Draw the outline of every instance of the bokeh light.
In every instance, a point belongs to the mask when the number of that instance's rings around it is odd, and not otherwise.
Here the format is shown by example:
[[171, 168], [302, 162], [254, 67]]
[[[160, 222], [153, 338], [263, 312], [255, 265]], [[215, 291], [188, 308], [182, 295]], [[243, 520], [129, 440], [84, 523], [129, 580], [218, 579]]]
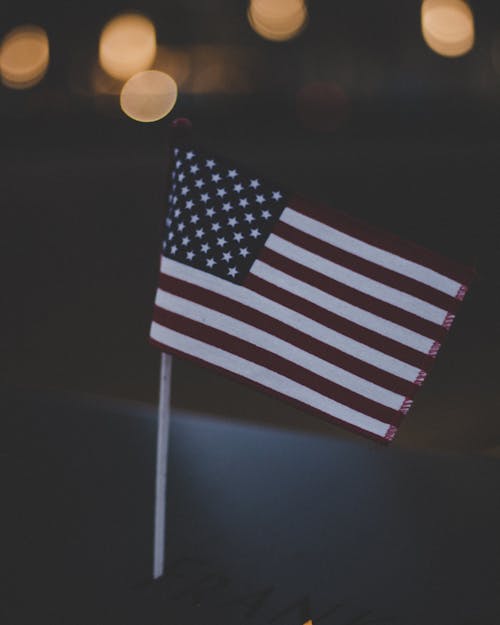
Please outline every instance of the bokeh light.
[[132, 13], [128, 13], [117, 16], [106, 25], [101, 33], [99, 45], [99, 60], [103, 69], [114, 78], [121, 80], [126, 80], [135, 74], [151, 67], [155, 59], [157, 47], [156, 42], [156, 32], [153, 23], [143, 15]]
[[249, 22], [252, 27], [260, 36], [273, 41], [284, 41], [292, 38], [300, 33], [303, 29], [307, 21], [308, 14], [306, 5], [304, 0], [251, 0], [248, 9], [247, 14]]
[[47, 34], [43, 29], [37, 26], [26, 25], [15, 28], [4, 37], [0, 50], [0, 72], [2, 81], [6, 86], [19, 89], [29, 88], [40, 82], [47, 70], [49, 63], [49, 42]]
[[156, 70], [148, 70], [137, 74], [132, 77], [124, 84], [120, 96], [120, 104], [124, 113], [136, 121], [145, 122], [154, 122], [166, 116], [172, 109], [176, 102], [178, 92], [176, 83], [170, 75]]
[[336, 83], [332, 81], [319, 81], [306, 84], [297, 94], [296, 98], [297, 116], [305, 127], [314, 130], [328, 132], [335, 131], [345, 120], [348, 116], [349, 110], [349, 101], [343, 89]]
[[475, 34], [473, 13], [468, 4], [462, 0], [424, 0], [421, 9], [421, 22], [423, 38], [429, 47], [438, 54], [448, 57], [456, 57], [464, 55], [471, 50], [474, 44]]

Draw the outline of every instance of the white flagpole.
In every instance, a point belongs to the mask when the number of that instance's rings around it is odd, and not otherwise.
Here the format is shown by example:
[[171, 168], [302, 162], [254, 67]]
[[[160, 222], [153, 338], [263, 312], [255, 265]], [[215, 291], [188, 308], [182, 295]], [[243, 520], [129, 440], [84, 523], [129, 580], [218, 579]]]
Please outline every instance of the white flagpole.
[[153, 578], [157, 579], [162, 576], [164, 572], [165, 528], [167, 493], [168, 439], [169, 441], [170, 415], [171, 377], [172, 365], [172, 356], [162, 352], [161, 357], [160, 384], [158, 417], [157, 440], [156, 475], [154, 534]]
[[[158, 414], [157, 445], [154, 525], [153, 564], [153, 578], [158, 580], [164, 573], [164, 564], [166, 517], [167, 487], [168, 447], [170, 423], [170, 404], [171, 386], [172, 356], [162, 352], [161, 359], [159, 405]], [[192, 125], [188, 118], [176, 118], [171, 125], [171, 145], [181, 145], [186, 139], [190, 137]]]

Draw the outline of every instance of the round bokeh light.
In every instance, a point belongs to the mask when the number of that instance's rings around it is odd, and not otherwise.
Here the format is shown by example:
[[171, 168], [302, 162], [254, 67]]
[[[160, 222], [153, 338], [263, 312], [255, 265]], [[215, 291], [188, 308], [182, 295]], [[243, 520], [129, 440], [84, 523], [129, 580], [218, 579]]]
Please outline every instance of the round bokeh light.
[[101, 34], [99, 45], [99, 60], [102, 68], [111, 76], [120, 80], [126, 80], [138, 72], [148, 69], [154, 62], [157, 48], [155, 28], [151, 20], [139, 14], [129, 13], [120, 15], [112, 19], [104, 28]]
[[456, 57], [464, 55], [471, 50], [474, 44], [475, 34], [473, 13], [468, 4], [462, 0], [424, 0], [421, 9], [421, 21], [423, 38], [429, 47], [438, 54], [448, 57]]
[[49, 41], [46, 31], [37, 26], [28, 25], [15, 28], [4, 37], [0, 51], [0, 72], [3, 83], [7, 86], [19, 89], [29, 88], [40, 82], [47, 70], [49, 63]]
[[145, 122], [154, 122], [166, 116], [173, 108], [176, 102], [178, 90], [177, 85], [171, 76], [163, 72], [155, 70], [148, 70], [134, 75], [123, 86], [120, 96], [120, 105], [125, 114], [136, 121]]
[[253, 29], [262, 37], [274, 41], [284, 41], [292, 38], [300, 33], [303, 29], [307, 21], [308, 14], [306, 5], [304, 0], [251, 0], [248, 9], [247, 14], [249, 22]]

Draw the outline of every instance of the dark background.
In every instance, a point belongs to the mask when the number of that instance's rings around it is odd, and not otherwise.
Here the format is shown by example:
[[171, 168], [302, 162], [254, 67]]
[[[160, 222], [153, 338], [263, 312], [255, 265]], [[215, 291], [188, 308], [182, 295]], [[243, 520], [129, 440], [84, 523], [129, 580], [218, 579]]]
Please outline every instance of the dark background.
[[[431, 374], [393, 445], [493, 453], [500, 449], [500, 422], [498, 418], [499, 302], [499, 238], [500, 76], [496, 71], [500, 38], [500, 6], [495, 2], [473, 1], [477, 44], [468, 55], [455, 59], [442, 58], [427, 48], [420, 33], [420, 2], [310, 2], [308, 26], [298, 38], [282, 43], [265, 42], [252, 31], [245, 16], [246, 3], [227, 0], [159, 0], [132, 5], [119, 2], [18, 2], [0, 7], [0, 36], [21, 23], [35, 23], [47, 29], [51, 45], [51, 64], [44, 81], [30, 90], [16, 91], [0, 86], [0, 124], [2, 244], [2, 380], [6, 388], [61, 390], [156, 402], [159, 355], [146, 341], [155, 285], [161, 221], [165, 204], [169, 121], [179, 115], [191, 117], [198, 141], [267, 175], [291, 190], [319, 200], [476, 267], [479, 274]], [[121, 114], [117, 96], [96, 93], [91, 76], [95, 68], [99, 32], [108, 19], [124, 9], [138, 9], [155, 22], [159, 42], [186, 52], [197, 50], [196, 72], [205, 77], [182, 88], [174, 111], [161, 122], [140, 125]], [[339, 429], [196, 366], [176, 360], [173, 384], [173, 406], [292, 428], [311, 429], [329, 436], [349, 436]], [[326, 102], [303, 103], [297, 93], [314, 80], [336, 84]], [[204, 62], [218, 63], [227, 76], [212, 89]]]

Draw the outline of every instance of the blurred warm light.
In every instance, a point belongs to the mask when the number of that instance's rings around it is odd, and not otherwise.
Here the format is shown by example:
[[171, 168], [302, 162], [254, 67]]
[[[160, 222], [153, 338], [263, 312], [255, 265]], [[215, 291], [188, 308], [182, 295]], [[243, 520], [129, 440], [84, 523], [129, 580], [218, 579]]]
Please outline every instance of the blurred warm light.
[[313, 82], [308, 84], [301, 88], [296, 97], [297, 114], [303, 125], [310, 129], [322, 131], [333, 131], [337, 129], [348, 116], [349, 108], [349, 101], [343, 89], [335, 82], [330, 81], [328, 82]]
[[47, 34], [41, 27], [27, 25], [15, 28], [4, 37], [0, 51], [0, 71], [2, 82], [9, 87], [20, 89], [31, 87], [38, 83], [45, 75], [49, 62], [49, 42]]
[[111, 20], [104, 28], [101, 34], [99, 45], [99, 60], [103, 69], [114, 78], [121, 80], [126, 80], [138, 72], [148, 69], [153, 64], [156, 53], [156, 34], [154, 25], [149, 19], [139, 14], [130, 13], [120, 15]]
[[304, 0], [251, 0], [248, 9], [247, 14], [249, 22], [252, 27], [258, 34], [267, 39], [275, 41], [283, 41], [291, 38], [299, 34], [306, 24], [308, 15], [306, 5]]
[[165, 73], [157, 70], [148, 70], [135, 75], [128, 80], [123, 87], [120, 96], [120, 105], [125, 114], [137, 121], [144, 122], [151, 122], [159, 120], [168, 114], [174, 106], [177, 98], [177, 86], [172, 77]]
[[474, 28], [474, 19], [472, 11], [468, 4], [462, 0], [424, 0], [421, 9], [421, 21], [423, 38], [431, 49], [441, 55], [449, 57], [455, 57], [463, 55], [470, 51], [474, 44], [475, 33]]

